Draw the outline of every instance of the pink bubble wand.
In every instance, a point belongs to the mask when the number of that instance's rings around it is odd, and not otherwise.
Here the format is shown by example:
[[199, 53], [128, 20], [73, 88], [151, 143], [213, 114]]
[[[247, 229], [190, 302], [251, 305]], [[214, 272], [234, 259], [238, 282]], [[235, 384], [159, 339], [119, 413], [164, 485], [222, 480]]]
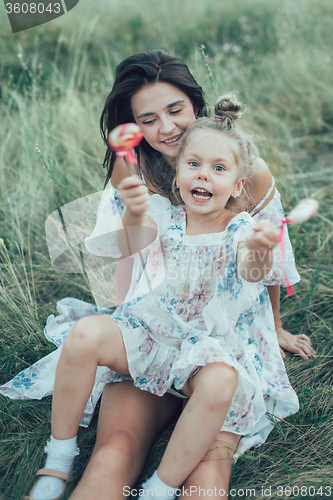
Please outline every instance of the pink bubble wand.
[[138, 125], [134, 123], [126, 123], [118, 126], [111, 131], [108, 136], [107, 141], [109, 147], [115, 151], [118, 157], [123, 157], [131, 172], [134, 176], [136, 172], [133, 166], [137, 164], [137, 159], [133, 153], [133, 148], [139, 144], [143, 137], [143, 135]]

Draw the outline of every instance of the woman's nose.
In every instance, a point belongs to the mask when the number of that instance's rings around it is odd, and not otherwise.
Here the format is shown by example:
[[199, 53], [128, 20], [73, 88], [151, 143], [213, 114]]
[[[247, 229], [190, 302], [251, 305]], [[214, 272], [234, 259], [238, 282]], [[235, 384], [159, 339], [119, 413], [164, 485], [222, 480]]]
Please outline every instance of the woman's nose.
[[162, 117], [164, 118], [161, 118], [160, 127], [160, 132], [164, 134], [168, 134], [172, 132], [175, 128], [176, 126], [173, 121], [166, 117]]

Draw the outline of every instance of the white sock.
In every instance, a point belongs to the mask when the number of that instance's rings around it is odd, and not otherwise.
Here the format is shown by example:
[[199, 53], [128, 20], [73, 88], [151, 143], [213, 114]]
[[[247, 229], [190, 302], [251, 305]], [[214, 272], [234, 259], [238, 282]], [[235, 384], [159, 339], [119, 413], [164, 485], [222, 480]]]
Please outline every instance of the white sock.
[[[76, 445], [76, 437], [66, 440], [57, 440], [51, 435], [50, 439], [47, 443], [45, 449], [45, 453], [47, 453], [47, 459], [43, 468], [55, 470], [66, 473], [69, 473], [75, 456], [79, 455], [79, 450]], [[61, 494], [64, 485], [64, 481], [58, 478], [50, 477], [45, 476], [39, 479], [31, 497], [35, 500], [52, 500]]]
[[167, 485], [159, 478], [156, 470], [153, 475], [144, 483], [143, 483], [141, 487], [144, 491], [144, 495], [140, 495], [146, 498], [161, 498], [159, 499], [165, 498], [171, 500], [176, 500], [176, 493], [178, 488], [174, 488]]

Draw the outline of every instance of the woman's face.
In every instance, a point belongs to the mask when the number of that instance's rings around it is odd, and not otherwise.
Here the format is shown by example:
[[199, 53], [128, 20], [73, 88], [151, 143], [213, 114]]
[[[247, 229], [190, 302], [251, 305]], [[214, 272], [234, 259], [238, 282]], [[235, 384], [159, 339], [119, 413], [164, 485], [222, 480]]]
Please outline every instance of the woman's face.
[[188, 96], [176, 87], [168, 83], [162, 82], [157, 83], [141, 88], [132, 98], [131, 103], [133, 115], [136, 122], [140, 127], [146, 141], [156, 150], [162, 153], [167, 160], [176, 156], [179, 140], [184, 131], [192, 124], [196, 117], [192, 104]]

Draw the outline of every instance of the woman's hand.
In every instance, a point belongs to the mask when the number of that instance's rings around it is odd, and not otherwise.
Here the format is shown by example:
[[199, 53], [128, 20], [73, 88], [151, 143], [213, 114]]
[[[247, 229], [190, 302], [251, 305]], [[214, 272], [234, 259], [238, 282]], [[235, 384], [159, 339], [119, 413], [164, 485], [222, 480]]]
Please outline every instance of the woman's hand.
[[148, 190], [139, 176], [135, 175], [136, 176], [130, 176], [125, 178], [119, 183], [118, 188], [120, 195], [121, 199], [126, 206], [127, 210], [131, 216], [141, 216], [145, 213], [148, 208], [149, 204], [149, 199]]
[[304, 334], [293, 335], [284, 329], [281, 325], [280, 327], [276, 329], [278, 338], [278, 342], [280, 347], [281, 354], [284, 360], [286, 356], [282, 349], [284, 349], [290, 352], [298, 355], [305, 360], [309, 360], [309, 356], [313, 356], [316, 355], [316, 351], [312, 347], [310, 338]]

